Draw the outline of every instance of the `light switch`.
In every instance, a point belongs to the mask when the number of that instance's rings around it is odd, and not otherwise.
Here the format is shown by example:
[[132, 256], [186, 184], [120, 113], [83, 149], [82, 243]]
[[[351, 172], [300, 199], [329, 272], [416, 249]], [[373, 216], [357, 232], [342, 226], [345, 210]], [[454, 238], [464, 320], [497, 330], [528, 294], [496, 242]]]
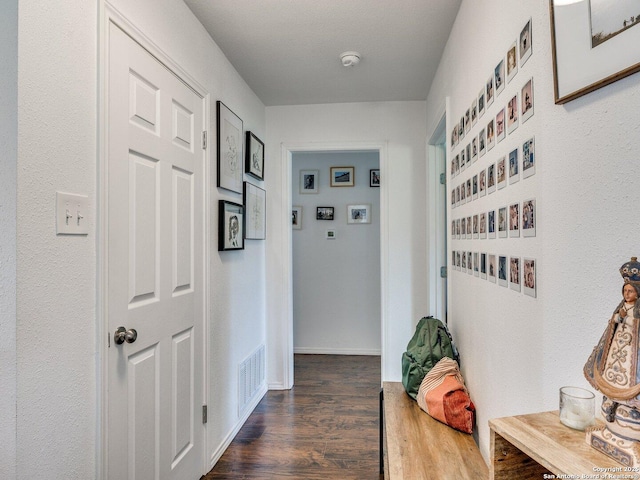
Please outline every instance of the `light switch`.
[[56, 233], [59, 235], [86, 235], [89, 233], [88, 226], [88, 196], [61, 192], [56, 192]]

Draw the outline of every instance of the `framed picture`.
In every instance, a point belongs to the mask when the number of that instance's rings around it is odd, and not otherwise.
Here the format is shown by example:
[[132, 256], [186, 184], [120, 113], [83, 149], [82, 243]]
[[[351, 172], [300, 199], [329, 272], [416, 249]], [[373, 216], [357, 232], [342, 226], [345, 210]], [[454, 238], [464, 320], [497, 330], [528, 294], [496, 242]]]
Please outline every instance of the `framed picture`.
[[507, 80], [509, 83], [513, 79], [516, 74], [518, 70], [517, 57], [517, 43], [515, 40], [507, 52]]
[[327, 230], [326, 233], [326, 239], [335, 239], [336, 237], [336, 231], [334, 230]]
[[316, 220], [334, 220], [334, 207], [317, 207], [316, 218]]
[[354, 173], [355, 167], [330, 167], [330, 174], [331, 175], [330, 182], [330, 187], [353, 187], [355, 183]]
[[533, 77], [522, 87], [521, 94], [521, 111], [522, 123], [529, 119], [534, 113], [533, 95]]
[[535, 237], [536, 233], [536, 203], [535, 199], [529, 199], [522, 202], [522, 232], [524, 237]]
[[534, 136], [524, 142], [522, 147], [523, 157], [523, 164], [522, 171], [523, 178], [527, 178], [535, 174], [535, 151]]
[[243, 205], [224, 200], [219, 200], [218, 242], [218, 251], [236, 250], [240, 250], [244, 249], [244, 234], [243, 230], [244, 220], [244, 209]]
[[292, 229], [298, 229], [298, 230], [302, 229], [302, 213], [303, 211], [302, 206], [293, 206], [292, 209]]
[[509, 268], [509, 283], [511, 289], [520, 292], [521, 288], [520, 282], [521, 284], [520, 261], [520, 257], [510, 257]]
[[507, 276], [507, 256], [498, 255], [498, 284], [501, 286], [507, 287], [508, 283]]
[[523, 260], [523, 290], [525, 294], [532, 297], [536, 298], [536, 263], [535, 259], [525, 258]]
[[347, 205], [347, 224], [367, 224], [371, 223], [371, 204], [361, 204], [357, 205]]
[[243, 171], [242, 167], [243, 151], [243, 143], [242, 139], [243, 131], [243, 121], [234, 113], [221, 101], [217, 101], [217, 153], [218, 157], [217, 166], [217, 186], [238, 193], [242, 193], [242, 189]]
[[300, 170], [300, 185], [299, 190], [301, 194], [318, 194], [319, 170]]
[[523, 28], [520, 34], [519, 39], [519, 44], [520, 64], [521, 68], [532, 54], [532, 37], [531, 20], [530, 18]]
[[378, 169], [370, 169], [370, 187], [380, 187], [380, 170]]
[[245, 218], [245, 239], [264, 240], [266, 236], [266, 191], [248, 182], [244, 182], [244, 191], [243, 198], [246, 211]]
[[264, 180], [264, 143], [250, 131], [246, 131], [246, 143], [245, 148], [246, 152], [245, 159], [245, 172], [260, 180]]
[[640, 51], [637, 47], [640, 43], [640, 18], [637, 1], [619, 1], [597, 0], [573, 2], [550, 0], [550, 11], [555, 103], [562, 104], [605, 86], [640, 70]]

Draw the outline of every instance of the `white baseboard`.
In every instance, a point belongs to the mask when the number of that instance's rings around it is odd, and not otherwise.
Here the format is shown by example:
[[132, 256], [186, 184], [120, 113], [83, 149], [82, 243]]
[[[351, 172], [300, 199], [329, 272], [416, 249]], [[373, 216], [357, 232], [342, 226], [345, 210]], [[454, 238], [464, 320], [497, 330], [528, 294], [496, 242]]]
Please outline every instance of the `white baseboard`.
[[296, 347], [294, 350], [294, 354], [313, 354], [336, 355], [351, 355], [374, 356], [381, 356], [381, 350], [367, 349], [355, 349], [351, 348], [339, 349], [334, 348], [312, 347]]

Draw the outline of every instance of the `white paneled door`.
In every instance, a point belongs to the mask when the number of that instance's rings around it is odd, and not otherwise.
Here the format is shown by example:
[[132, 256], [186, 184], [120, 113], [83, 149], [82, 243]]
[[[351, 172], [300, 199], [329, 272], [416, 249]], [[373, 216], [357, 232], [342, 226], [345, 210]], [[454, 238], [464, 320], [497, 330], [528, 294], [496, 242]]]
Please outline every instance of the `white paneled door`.
[[115, 25], [110, 22], [108, 68], [108, 157], [106, 173], [107, 237], [107, 292], [106, 307], [110, 342], [108, 350], [107, 435], [107, 471], [109, 480], [196, 480], [204, 473], [203, 366], [204, 165], [205, 157], [202, 141], [204, 127], [205, 100], [169, 69]]

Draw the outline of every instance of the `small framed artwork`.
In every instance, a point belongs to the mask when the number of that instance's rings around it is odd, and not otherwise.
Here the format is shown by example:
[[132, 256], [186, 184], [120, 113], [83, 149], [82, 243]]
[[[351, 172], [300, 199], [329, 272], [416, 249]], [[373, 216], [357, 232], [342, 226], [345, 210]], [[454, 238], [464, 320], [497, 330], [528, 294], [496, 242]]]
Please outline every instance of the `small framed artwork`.
[[472, 180], [470, 177], [466, 182], [466, 193], [467, 203], [472, 201]]
[[523, 157], [523, 161], [522, 174], [523, 178], [527, 178], [535, 174], [535, 157], [534, 136], [524, 142], [522, 147]]
[[301, 206], [293, 206], [292, 209], [292, 229], [298, 230], [302, 229], [302, 221], [303, 207]]
[[467, 239], [472, 239], [472, 216], [468, 216], [467, 219]]
[[[370, 187], [380, 187], [380, 170], [378, 169], [370, 169]], [[453, 177], [454, 170], [453, 167], [452, 169], [452, 175]], [[454, 168], [454, 164], [452, 160], [452, 165]]]
[[488, 235], [489, 239], [495, 239], [496, 237], [496, 233], [495, 210], [491, 210], [487, 213], [487, 217], [488, 227], [487, 225]]
[[505, 70], [504, 59], [502, 59], [496, 66], [494, 70], [495, 84], [495, 91], [497, 96], [504, 90], [505, 84]]
[[507, 207], [500, 207], [498, 211], [498, 238], [507, 238]]
[[478, 180], [478, 176], [477, 174], [472, 177], [472, 199], [475, 200], [478, 198], [478, 191], [479, 185]]
[[479, 176], [479, 196], [482, 197], [486, 195], [487, 182], [486, 177], [486, 170], [484, 169], [480, 171]]
[[243, 205], [224, 200], [219, 200], [218, 240], [218, 251], [236, 250], [240, 250], [244, 249], [244, 234], [243, 230], [244, 220], [244, 209]]
[[497, 185], [498, 189], [503, 189], [506, 185], [506, 177], [507, 179], [506, 170], [506, 160], [504, 156], [498, 160], [497, 165]]
[[244, 182], [244, 192], [243, 197], [245, 208], [245, 223], [244, 227], [245, 235], [245, 239], [262, 240], [266, 239], [266, 191], [248, 182]]
[[521, 283], [520, 276], [521, 278], [520, 267], [520, 257], [510, 257], [509, 268], [509, 280], [510, 288], [515, 291], [520, 292], [521, 290]]
[[519, 124], [518, 107], [518, 94], [516, 93], [509, 101], [507, 107], [507, 130], [509, 134], [510, 134], [517, 129]]
[[355, 168], [353, 167], [330, 167], [330, 176], [331, 174], [330, 183], [331, 187], [353, 187], [355, 184], [354, 172]]
[[532, 38], [531, 19], [525, 24], [522, 30], [519, 37], [519, 43], [520, 65], [522, 67], [530, 57], [532, 53]]
[[533, 80], [531, 77], [525, 84], [522, 88], [521, 93], [521, 109], [522, 123], [526, 122], [533, 115], [534, 111]]
[[500, 255], [498, 258], [498, 284], [501, 286], [508, 287], [507, 267], [508, 269], [507, 262], [507, 257]]
[[485, 90], [486, 94], [486, 110], [493, 103], [495, 94], [494, 85], [494, 75], [492, 74], [487, 81], [486, 84]]
[[487, 142], [486, 131], [484, 128], [480, 130], [478, 137], [479, 141], [478, 140], [479, 146], [479, 155], [482, 156], [486, 153]]
[[466, 217], [463, 217], [461, 220], [461, 239], [466, 239]]
[[494, 192], [496, 188], [496, 164], [492, 163], [487, 168], [487, 193], [490, 194]]
[[327, 230], [326, 233], [326, 237], [324, 238], [332, 240], [336, 238], [336, 231], [334, 230]]
[[319, 176], [319, 170], [300, 170], [300, 185], [299, 190], [301, 194], [318, 194]]
[[515, 76], [518, 70], [517, 57], [517, 43], [515, 40], [507, 52], [507, 82], [511, 82], [511, 81]]
[[523, 258], [523, 277], [522, 281], [523, 285], [523, 292], [527, 295], [536, 298], [536, 263], [535, 259], [527, 258]]
[[331, 221], [334, 220], [334, 207], [317, 207], [316, 216], [316, 220], [327, 220]]
[[245, 172], [260, 180], [264, 180], [264, 143], [250, 131], [246, 131], [245, 152], [246, 150], [245, 159]]
[[637, 47], [640, 43], [639, 14], [637, 1], [616, 1], [592, 0], [588, 2], [570, 2], [555, 0], [550, 0], [551, 37], [554, 78], [555, 104], [562, 104], [605, 86], [640, 70], [640, 51]]
[[487, 257], [487, 271], [488, 277], [487, 277], [490, 282], [495, 283], [496, 281], [496, 274], [497, 270], [496, 265], [496, 255], [492, 254], [488, 254]]
[[479, 216], [479, 238], [482, 239], [486, 239], [487, 237], [487, 221], [486, 216], [487, 218], [486, 212], [482, 212]]
[[242, 120], [221, 101], [217, 101], [217, 152], [218, 156], [217, 169], [217, 186], [238, 193], [242, 193], [243, 189], [242, 177], [243, 175], [242, 163], [243, 155], [243, 124]]
[[[466, 147], [466, 153], [467, 163], [469, 166], [472, 162], [476, 161], [472, 159], [471, 152], [471, 143], [468, 143]], [[476, 158], [477, 160], [477, 157]]]
[[371, 223], [371, 204], [361, 204], [357, 205], [347, 205], [347, 224], [367, 224]]
[[470, 108], [466, 110], [465, 115], [465, 134], [469, 133], [471, 129], [472, 124], [471, 123], [470, 112]]
[[496, 118], [496, 138], [499, 144], [505, 137], [505, 112], [504, 107], [497, 112]]
[[482, 88], [478, 95], [477, 101], [478, 111], [478, 118], [481, 118], [485, 111], [485, 90], [486, 89]]
[[522, 231], [523, 237], [535, 237], [536, 233], [536, 203], [535, 199], [524, 200], [522, 206]]
[[479, 150], [479, 141], [478, 143], [479, 138], [478, 136], [474, 136], [471, 143], [471, 160], [473, 164], [478, 158]]
[[478, 109], [477, 103], [477, 99], [472, 100], [471, 111], [471, 120], [472, 126], [476, 124], [477, 122], [478, 116], [478, 112], [477, 107]]
[[472, 229], [473, 235], [472, 239], [478, 239], [479, 237], [479, 218], [478, 214], [474, 214], [472, 218], [472, 225], [473, 231]]
[[509, 186], [518, 182], [520, 177], [519, 166], [518, 153], [518, 149], [516, 148], [509, 153]]
[[509, 206], [509, 237], [520, 237], [520, 207], [519, 203], [514, 203]]
[[491, 150], [495, 144], [495, 136], [494, 123], [494, 119], [491, 119], [487, 125], [487, 130], [486, 128], [487, 136], [487, 151]]

